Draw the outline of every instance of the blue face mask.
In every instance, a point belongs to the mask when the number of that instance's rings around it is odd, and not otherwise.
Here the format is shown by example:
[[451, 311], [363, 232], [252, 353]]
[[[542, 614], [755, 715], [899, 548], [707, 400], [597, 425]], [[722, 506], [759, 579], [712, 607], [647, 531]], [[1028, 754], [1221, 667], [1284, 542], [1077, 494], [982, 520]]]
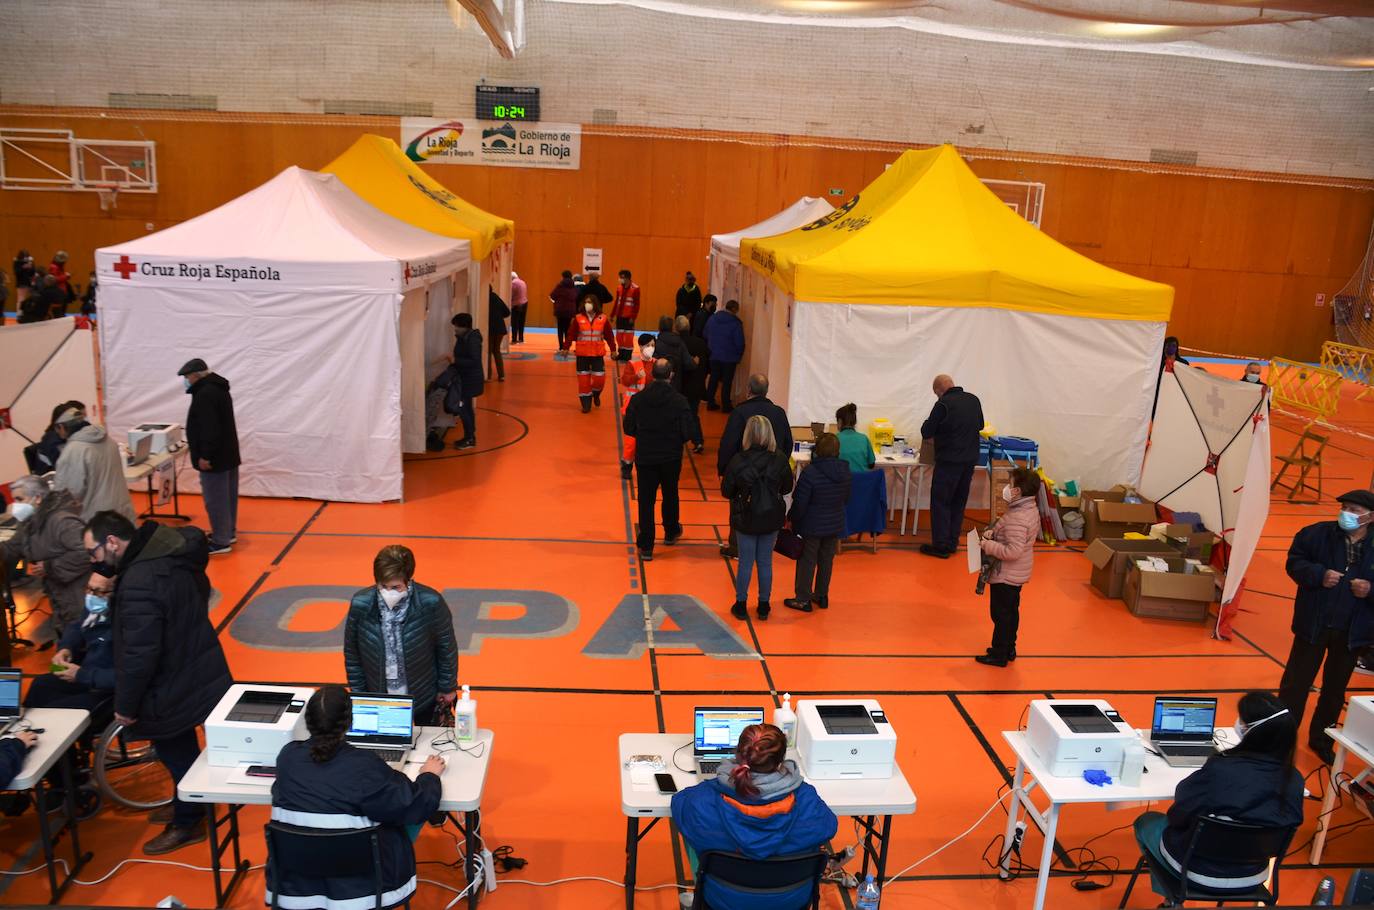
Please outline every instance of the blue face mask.
[[183, 376], [183, 382], [185, 390], [189, 392], [191, 390], [192, 384], [188, 377]]
[[108, 598], [98, 595], [87, 593], [85, 597], [85, 607], [88, 612], [94, 615], [100, 615], [105, 613], [108, 608]]
[[1342, 530], [1349, 531], [1357, 530], [1360, 526], [1362, 516], [1346, 510], [1341, 510], [1338, 519], [1338, 523]]

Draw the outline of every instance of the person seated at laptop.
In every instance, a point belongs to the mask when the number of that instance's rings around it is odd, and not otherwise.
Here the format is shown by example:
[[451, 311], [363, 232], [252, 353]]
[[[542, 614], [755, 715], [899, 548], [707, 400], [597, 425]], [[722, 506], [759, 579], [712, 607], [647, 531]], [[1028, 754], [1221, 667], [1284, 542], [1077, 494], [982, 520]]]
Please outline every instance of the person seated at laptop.
[[38, 734], [25, 730], [6, 735], [0, 739], [0, 790], [6, 789], [15, 776], [21, 771], [27, 754], [38, 742]]
[[375, 585], [361, 590], [352, 597], [345, 627], [344, 654], [349, 688], [354, 692], [412, 696], [415, 725], [429, 725], [434, 718], [437, 706], [450, 707], [457, 695], [457, 647], [450, 608], [438, 591], [413, 581], [416, 563], [412, 551], [401, 545], [388, 545], [378, 552], [373, 565]]
[[24, 699], [25, 708], [42, 707], [75, 708], [92, 711], [113, 697], [116, 677], [114, 662], [113, 631], [109, 613], [109, 598], [114, 589], [114, 579], [92, 571], [87, 582], [84, 613], [80, 622], [70, 624], [64, 633], [52, 662], [65, 668], [34, 679]]
[[[769, 724], [753, 724], [741, 731], [733, 760], [722, 761], [714, 778], [676, 793], [671, 800], [671, 816], [689, 845], [689, 858], [695, 868], [697, 854], [707, 851], [735, 852], [756, 860], [805, 852], [824, 846], [837, 833], [837, 818], [812, 785], [804, 782], [794, 761], [785, 759], [787, 744], [781, 729]], [[782, 895], [759, 896], [736, 891], [708, 878], [705, 896], [710, 907], [720, 910], [797, 910], [810, 895], [806, 886]]]
[[67, 490], [50, 490], [46, 482], [37, 476], [27, 475], [13, 482], [10, 488], [14, 500], [13, 513], [20, 521], [17, 533], [10, 541], [0, 544], [0, 564], [9, 566], [20, 556], [26, 561], [30, 573], [40, 578], [52, 608], [51, 624], [54, 637], [61, 637], [68, 627], [77, 623], [82, 619], [86, 584], [91, 572], [91, 564], [83, 543], [84, 525], [81, 515], [81, 503]]
[[[422, 765], [414, 781], [388, 765], [377, 755], [344, 742], [352, 723], [351, 696], [341, 685], [326, 685], [315, 692], [305, 706], [305, 722], [310, 739], [288, 743], [278, 755], [272, 793], [272, 821], [307, 829], [349, 829], [380, 825], [378, 836], [383, 906], [392, 907], [410, 898], [416, 888], [416, 863], [412, 841], [423, 822], [437, 811], [442, 793], [443, 759], [431, 754]], [[360, 869], [356, 877], [320, 880], [268, 865], [265, 901], [271, 903], [274, 891], [283, 907], [372, 906], [374, 893], [373, 869]]]
[[[1216, 816], [1247, 824], [1276, 827], [1302, 824], [1304, 781], [1293, 765], [1297, 733], [1296, 719], [1274, 694], [1250, 691], [1239, 699], [1236, 732], [1240, 740], [1235, 746], [1208, 759], [1202, 767], [1178, 784], [1173, 803], [1167, 813], [1145, 812], [1133, 824], [1139, 845], [1176, 873], [1187, 850], [1193, 824], [1199, 816]], [[1240, 866], [1193, 856], [1188, 877], [1197, 884], [1214, 889], [1247, 889], [1268, 879], [1268, 863]], [[1156, 879], [1151, 883], [1155, 893], [1168, 897], [1168, 890]]]

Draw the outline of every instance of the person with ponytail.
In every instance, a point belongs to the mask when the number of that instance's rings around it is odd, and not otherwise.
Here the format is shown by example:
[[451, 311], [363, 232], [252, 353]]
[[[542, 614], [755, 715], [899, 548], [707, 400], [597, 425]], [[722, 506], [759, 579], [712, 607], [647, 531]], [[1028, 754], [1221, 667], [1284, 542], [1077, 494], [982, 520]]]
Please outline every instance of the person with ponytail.
[[[1294, 766], [1298, 720], [1278, 697], [1268, 692], [1250, 692], [1239, 698], [1237, 723], [1227, 742], [1236, 742], [1230, 748], [1211, 757], [1201, 768], [1180, 782], [1168, 813], [1144, 812], [1134, 824], [1138, 844], [1167, 867], [1179, 872], [1196, 818], [1210, 816], [1263, 827], [1298, 826], [1303, 820], [1303, 780]], [[1196, 884], [1215, 890], [1248, 889], [1268, 879], [1268, 863], [1240, 866], [1193, 855], [1188, 878]], [[1167, 898], [1170, 892], [1157, 880], [1152, 880], [1153, 891]]]
[[[722, 761], [714, 778], [674, 794], [671, 803], [671, 816], [688, 843], [689, 859], [695, 868], [697, 854], [708, 851], [734, 852], [756, 860], [805, 852], [824, 846], [837, 833], [838, 819], [811, 785], [803, 781], [795, 762], [785, 758], [787, 747], [785, 735], [777, 726], [756, 723], [742, 730], [733, 761]], [[710, 907], [720, 910], [795, 910], [810, 897], [807, 885], [787, 894], [763, 896], [736, 891], [717, 881], [708, 879], [705, 896]], [[691, 893], [683, 892], [684, 904]]]
[[[384, 906], [392, 906], [407, 900], [416, 890], [416, 869], [413, 841], [424, 821], [437, 812], [442, 790], [443, 759], [431, 754], [420, 767], [414, 780], [388, 766], [377, 754], [348, 745], [344, 739], [352, 724], [351, 697], [342, 686], [332, 685], [320, 688], [307, 702], [304, 716], [310, 739], [288, 743], [277, 756], [271, 815], [272, 821], [307, 829], [354, 829], [378, 825]], [[269, 864], [266, 901], [270, 903], [276, 891], [283, 906], [314, 907], [373, 905], [374, 883], [372, 870], [360, 870], [356, 877], [323, 880], [304, 877], [288, 869], [275, 869]]]

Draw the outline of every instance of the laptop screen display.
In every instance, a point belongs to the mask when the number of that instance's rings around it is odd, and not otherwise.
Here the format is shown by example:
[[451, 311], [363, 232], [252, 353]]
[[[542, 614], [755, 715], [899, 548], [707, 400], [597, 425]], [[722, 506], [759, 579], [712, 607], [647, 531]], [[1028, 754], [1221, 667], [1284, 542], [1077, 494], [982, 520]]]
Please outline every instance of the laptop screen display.
[[18, 717], [20, 713], [21, 691], [21, 685], [22, 675], [20, 670], [0, 670], [0, 720]]
[[408, 696], [393, 696], [354, 694], [352, 698], [352, 725], [346, 737], [349, 742], [360, 744], [391, 745], [409, 745], [412, 738], [413, 700]]
[[764, 723], [764, 712], [762, 708], [696, 708], [695, 713], [695, 752], [699, 754], [727, 754], [733, 752], [743, 730], [751, 725]]
[[1160, 697], [1155, 700], [1152, 739], [1162, 741], [1207, 741], [1213, 738], [1216, 707], [1216, 698], [1168, 698]]

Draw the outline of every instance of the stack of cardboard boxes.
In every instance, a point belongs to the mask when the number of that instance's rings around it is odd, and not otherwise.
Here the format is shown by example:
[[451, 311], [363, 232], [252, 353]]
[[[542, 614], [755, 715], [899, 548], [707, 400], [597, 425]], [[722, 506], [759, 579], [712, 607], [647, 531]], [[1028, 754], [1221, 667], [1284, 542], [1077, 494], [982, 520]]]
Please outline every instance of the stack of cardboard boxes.
[[1108, 491], [1084, 491], [1076, 502], [1066, 503], [1061, 497], [1061, 508], [1078, 508], [1085, 517], [1084, 540], [1089, 544], [1085, 553], [1092, 565], [1091, 584], [1106, 597], [1123, 600], [1135, 616], [1203, 622], [1214, 599], [1220, 576], [1206, 565], [1215, 537], [1209, 532], [1194, 532], [1188, 524], [1157, 525], [1154, 502], [1126, 502], [1131, 490], [1121, 485]]

